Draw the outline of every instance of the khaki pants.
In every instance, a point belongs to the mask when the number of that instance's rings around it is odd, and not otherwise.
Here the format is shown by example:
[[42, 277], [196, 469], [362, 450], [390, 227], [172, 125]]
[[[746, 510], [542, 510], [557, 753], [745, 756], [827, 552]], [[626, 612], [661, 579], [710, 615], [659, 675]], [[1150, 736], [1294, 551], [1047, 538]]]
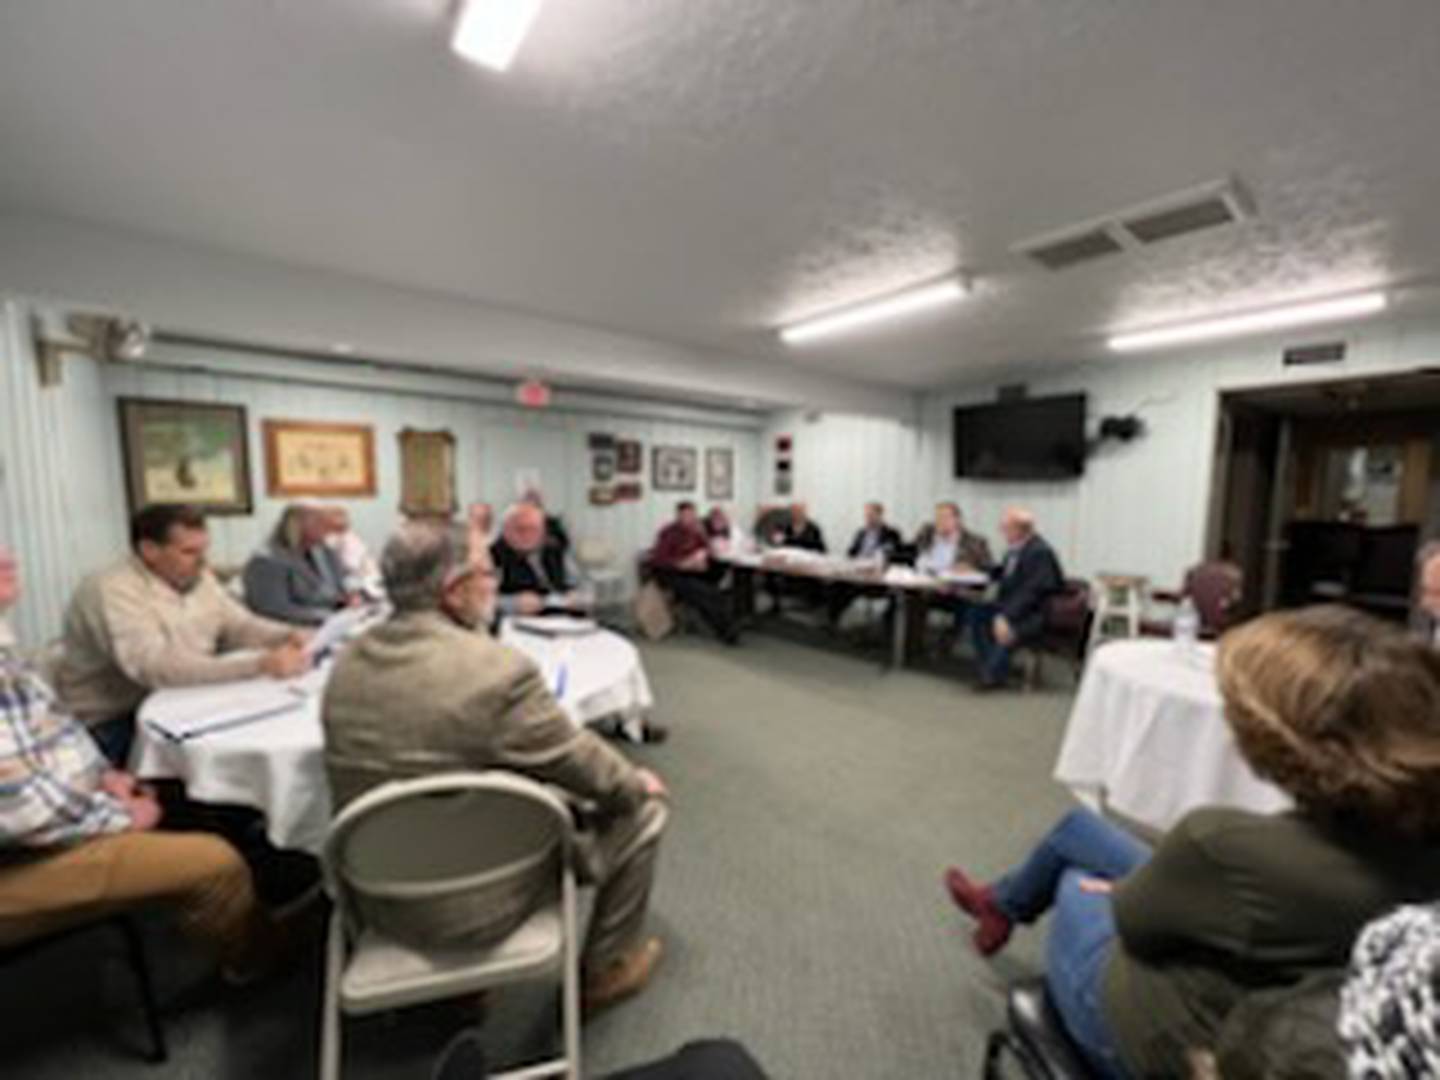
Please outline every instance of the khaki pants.
[[217, 948], [223, 962], [241, 961], [257, 924], [257, 908], [249, 871], [239, 854], [223, 840], [206, 834], [133, 832], [105, 836], [17, 862], [0, 865], [0, 945], [9, 945], [122, 911], [150, 905], [172, 907], [186, 933]]
[[579, 835], [581, 880], [598, 886], [582, 960], [588, 970], [598, 971], [634, 945], [642, 929], [653, 884], [660, 838], [668, 819], [668, 805], [659, 799], [646, 799], [635, 811], [606, 820]]

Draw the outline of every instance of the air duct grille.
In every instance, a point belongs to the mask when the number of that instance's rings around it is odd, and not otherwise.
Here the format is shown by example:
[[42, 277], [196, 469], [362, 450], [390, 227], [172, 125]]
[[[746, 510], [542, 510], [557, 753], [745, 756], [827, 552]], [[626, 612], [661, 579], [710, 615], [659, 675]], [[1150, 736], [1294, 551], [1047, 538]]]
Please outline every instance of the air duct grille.
[[1085, 233], [1047, 242], [1024, 249], [1024, 253], [1050, 270], [1058, 270], [1121, 252], [1124, 248], [1102, 228]]

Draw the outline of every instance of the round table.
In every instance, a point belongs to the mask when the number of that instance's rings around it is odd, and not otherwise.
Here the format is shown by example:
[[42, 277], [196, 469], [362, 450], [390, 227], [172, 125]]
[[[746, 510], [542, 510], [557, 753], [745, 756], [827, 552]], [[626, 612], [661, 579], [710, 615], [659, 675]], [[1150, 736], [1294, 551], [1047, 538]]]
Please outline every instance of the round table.
[[1256, 777], [1239, 752], [1226, 720], [1214, 673], [1215, 646], [1202, 643], [1189, 653], [1169, 640], [1120, 640], [1100, 646], [1091, 656], [1074, 703], [1053, 775], [1087, 805], [1105, 808], [1159, 833], [1168, 829], [1188, 811], [1204, 805], [1225, 805], [1267, 814], [1290, 807], [1291, 801], [1280, 789]]
[[[324, 769], [321, 703], [328, 666], [288, 683], [262, 679], [209, 686], [161, 690], [148, 696], [140, 707], [130, 765], [138, 777], [180, 779], [194, 801], [253, 806], [265, 815], [269, 838], [277, 847], [319, 852], [332, 814]], [[636, 736], [654, 699], [637, 648], [621, 635], [601, 628], [582, 636], [548, 637], [507, 629], [500, 639], [534, 659], [565, 712], [577, 726], [618, 717], [630, 735]], [[229, 726], [208, 727], [226, 712], [237, 714]], [[268, 714], [258, 719], [243, 718], [246, 712]]]

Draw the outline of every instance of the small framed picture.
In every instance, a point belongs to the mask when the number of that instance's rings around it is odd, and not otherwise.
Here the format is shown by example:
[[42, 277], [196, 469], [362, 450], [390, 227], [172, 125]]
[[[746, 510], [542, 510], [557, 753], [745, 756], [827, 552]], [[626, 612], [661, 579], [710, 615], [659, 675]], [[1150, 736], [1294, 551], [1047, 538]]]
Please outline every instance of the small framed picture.
[[729, 448], [711, 447], [706, 449], [705, 458], [706, 480], [706, 496], [708, 500], [725, 501], [734, 498], [734, 451]]
[[621, 439], [616, 442], [617, 458], [617, 471], [622, 474], [632, 475], [639, 474], [643, 471], [643, 445], [639, 440], [627, 439]]
[[688, 492], [696, 490], [697, 474], [697, 450], [692, 447], [658, 446], [653, 449], [652, 474], [652, 486], [655, 491]]
[[363, 497], [376, 495], [376, 477], [373, 428], [368, 425], [287, 420], [265, 420], [263, 426], [266, 446], [267, 490], [273, 496]]

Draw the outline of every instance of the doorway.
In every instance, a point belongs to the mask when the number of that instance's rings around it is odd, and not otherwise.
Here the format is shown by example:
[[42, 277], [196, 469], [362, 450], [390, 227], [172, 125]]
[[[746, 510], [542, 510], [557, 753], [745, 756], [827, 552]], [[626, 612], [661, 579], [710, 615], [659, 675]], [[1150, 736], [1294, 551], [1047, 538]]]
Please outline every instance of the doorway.
[[1440, 534], [1440, 370], [1223, 393], [1220, 400], [1216, 471], [1218, 481], [1207, 546], [1210, 557], [1234, 561], [1244, 573], [1245, 614], [1318, 602], [1342, 602], [1391, 620], [1404, 621], [1410, 612], [1415, 554], [1421, 542]]

